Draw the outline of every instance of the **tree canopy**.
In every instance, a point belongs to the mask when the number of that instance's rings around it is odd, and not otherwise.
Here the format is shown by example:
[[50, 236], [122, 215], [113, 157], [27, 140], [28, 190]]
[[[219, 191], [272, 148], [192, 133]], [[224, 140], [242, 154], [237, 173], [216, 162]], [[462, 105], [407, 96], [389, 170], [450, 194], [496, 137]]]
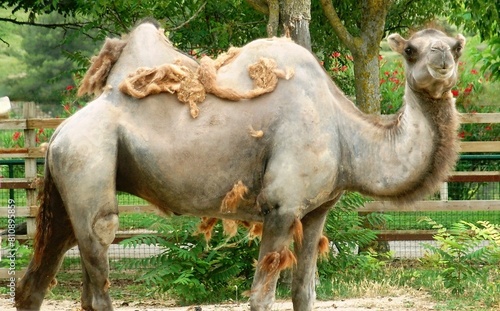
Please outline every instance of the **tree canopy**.
[[[259, 37], [290, 33], [293, 39], [312, 50], [327, 66], [333, 51], [349, 50], [354, 59], [355, 65], [356, 97], [358, 105], [367, 112], [379, 111], [378, 57], [380, 40], [390, 32], [407, 33], [440, 16], [445, 16], [450, 21], [464, 27], [466, 31], [479, 33], [484, 40], [498, 38], [499, 29], [498, 4], [485, 0], [423, 0], [419, 1], [397, 0], [361, 0], [357, 1], [327, 0], [314, 1], [306, 0], [166, 0], [121, 0], [117, 1], [53, 0], [7, 0], [0, 3], [0, 7], [14, 12], [25, 12], [26, 18], [0, 17], [0, 22], [37, 25], [49, 28], [59, 28], [66, 32], [75, 30], [96, 40], [101, 40], [106, 36], [127, 33], [143, 17], [152, 17], [160, 21], [175, 44], [185, 52], [216, 54], [232, 45], [239, 46]], [[58, 12], [63, 18], [56, 21], [43, 21], [42, 17], [51, 12]], [[297, 30], [305, 25], [304, 29]]]

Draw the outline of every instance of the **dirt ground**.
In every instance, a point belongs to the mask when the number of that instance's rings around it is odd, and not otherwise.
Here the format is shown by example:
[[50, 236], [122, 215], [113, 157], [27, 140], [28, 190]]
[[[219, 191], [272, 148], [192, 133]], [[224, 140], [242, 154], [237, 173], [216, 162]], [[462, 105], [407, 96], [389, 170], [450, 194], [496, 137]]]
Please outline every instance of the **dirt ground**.
[[[423, 295], [412, 293], [412, 295], [406, 295], [366, 298], [325, 301], [316, 301], [314, 310], [334, 311], [376, 311], [380, 310], [401, 311], [421, 311], [434, 310], [434, 303], [427, 297]], [[183, 307], [172, 307], [157, 301], [147, 301], [138, 303], [119, 301], [114, 301], [115, 311], [157, 311], [161, 310], [166, 311], [245, 311], [250, 310], [248, 303], [212, 305], [199, 305]], [[65, 300], [60, 301], [50, 300], [45, 300], [40, 311], [79, 311], [80, 307], [78, 302]], [[291, 301], [277, 301], [271, 310], [282, 311], [292, 311], [293, 307]], [[7, 299], [0, 298], [0, 309], [4, 311], [15, 311], [15, 309]]]

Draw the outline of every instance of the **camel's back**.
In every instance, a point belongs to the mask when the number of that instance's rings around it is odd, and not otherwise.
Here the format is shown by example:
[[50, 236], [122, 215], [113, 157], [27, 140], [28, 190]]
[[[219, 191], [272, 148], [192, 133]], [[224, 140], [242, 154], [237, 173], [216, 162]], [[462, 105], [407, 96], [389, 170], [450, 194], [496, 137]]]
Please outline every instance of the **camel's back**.
[[236, 57], [220, 68], [217, 75], [217, 84], [243, 92], [247, 92], [256, 87], [249, 74], [249, 67], [263, 59], [267, 59], [275, 62], [277, 66], [277, 70], [283, 71], [290, 76], [290, 81], [307, 80], [323, 77], [324, 72], [317, 60], [309, 51], [287, 38], [268, 38], [266, 39], [259, 39], [251, 42], [238, 50]]

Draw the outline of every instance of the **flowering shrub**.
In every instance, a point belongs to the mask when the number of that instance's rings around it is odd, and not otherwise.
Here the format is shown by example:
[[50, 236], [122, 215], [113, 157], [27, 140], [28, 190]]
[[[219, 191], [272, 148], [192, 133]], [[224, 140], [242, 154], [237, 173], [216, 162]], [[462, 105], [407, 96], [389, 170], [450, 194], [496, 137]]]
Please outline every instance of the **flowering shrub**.
[[353, 96], [355, 94], [354, 73], [354, 67], [353, 56], [349, 54], [342, 55], [339, 51], [333, 51], [327, 58], [325, 62], [323, 62], [327, 71], [338, 86], [340, 86], [344, 93], [349, 96]]
[[381, 64], [380, 75], [381, 108], [381, 114], [392, 114], [399, 110], [402, 104], [405, 86], [405, 80], [403, 63], [400, 60], [392, 62], [385, 61], [382, 57], [380, 64]]

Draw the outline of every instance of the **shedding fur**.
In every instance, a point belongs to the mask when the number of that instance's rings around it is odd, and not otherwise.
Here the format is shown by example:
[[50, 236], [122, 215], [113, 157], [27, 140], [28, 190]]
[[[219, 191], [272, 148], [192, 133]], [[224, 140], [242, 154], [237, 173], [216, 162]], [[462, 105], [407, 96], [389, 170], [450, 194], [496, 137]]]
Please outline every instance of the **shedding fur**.
[[161, 66], [153, 68], [140, 68], [134, 72], [128, 75], [128, 77], [121, 82], [119, 86], [120, 91], [133, 97], [138, 98], [143, 98], [147, 96], [164, 92], [172, 94], [176, 92], [179, 101], [188, 105], [190, 109], [190, 113], [193, 118], [197, 118], [199, 111], [198, 104], [204, 101], [206, 95], [204, 87], [199, 81], [196, 73], [179, 63], [174, 64], [165, 64]]
[[104, 286], [103, 288], [104, 292], [108, 292], [110, 287], [111, 287], [111, 282], [108, 280], [110, 279], [106, 279], [105, 284], [104, 282]]
[[205, 238], [206, 241], [209, 242], [211, 238], [213, 229], [213, 227], [217, 224], [218, 220], [217, 218], [206, 217], [202, 217], [196, 233], [197, 234], [204, 234]]
[[294, 222], [291, 229], [292, 229], [292, 233], [295, 245], [299, 247], [303, 246], [302, 245], [303, 239], [303, 228], [301, 220], [297, 217]]
[[234, 220], [227, 219], [223, 219], [222, 222], [223, 226], [224, 234], [229, 237], [233, 237], [237, 234], [238, 230], [238, 222]]
[[207, 92], [215, 95], [218, 97], [235, 101], [254, 98], [267, 93], [273, 92], [278, 83], [279, 78], [287, 79], [287, 80], [293, 77], [294, 73], [292, 69], [283, 70], [277, 69], [276, 61], [272, 59], [262, 57], [256, 63], [252, 64], [248, 67], [249, 76], [254, 82], [254, 89], [246, 92], [240, 92], [236, 90], [216, 85], [217, 71], [221, 62], [212, 59], [206, 56], [201, 59], [198, 73], [200, 81], [204, 86]]
[[261, 223], [252, 223], [250, 228], [249, 231], [249, 238], [251, 239], [260, 238], [262, 237], [263, 229], [263, 224]]
[[330, 248], [329, 247], [329, 241], [327, 237], [323, 235], [322, 235], [319, 241], [318, 246], [318, 253], [321, 259], [322, 258], [326, 258], [328, 257]]
[[261, 130], [255, 130], [250, 124], [249, 131], [250, 135], [255, 138], [262, 138], [264, 136], [264, 132]]
[[262, 271], [267, 274], [264, 286], [266, 291], [274, 276], [275, 276], [285, 269], [293, 267], [297, 262], [296, 258], [292, 251], [288, 247], [284, 247], [281, 252], [272, 252], [267, 254], [260, 262], [259, 266]]
[[107, 38], [102, 48], [97, 56], [92, 57], [90, 67], [83, 78], [81, 86], [79, 87], [77, 95], [80, 96], [87, 94], [93, 94], [97, 96], [103, 92], [109, 72], [120, 56], [127, 43], [125, 40], [114, 38]]
[[[232, 62], [241, 52], [241, 48], [231, 48], [214, 60], [207, 56], [202, 57], [198, 68], [196, 72], [177, 62], [173, 64], [166, 64], [153, 68], [139, 68], [122, 81], [119, 86], [120, 91], [136, 98], [143, 98], [147, 96], [164, 92], [172, 94], [176, 93], [179, 100], [189, 106], [192, 118], [196, 118], [199, 114], [198, 104], [202, 103], [205, 99], [206, 93], [210, 93], [220, 98], [236, 101], [253, 98], [271, 92], [276, 88], [279, 78], [288, 79], [292, 78], [294, 74], [293, 69], [279, 70], [274, 59], [263, 58], [248, 67], [249, 76], [253, 79], [255, 88], [247, 92], [242, 92], [216, 84], [218, 69]], [[255, 131], [250, 134], [258, 138], [263, 136], [263, 131]]]
[[220, 209], [222, 213], [235, 213], [237, 208], [242, 200], [244, 199], [244, 195], [248, 192], [248, 189], [241, 180], [236, 183], [233, 187], [226, 195], [222, 201]]

